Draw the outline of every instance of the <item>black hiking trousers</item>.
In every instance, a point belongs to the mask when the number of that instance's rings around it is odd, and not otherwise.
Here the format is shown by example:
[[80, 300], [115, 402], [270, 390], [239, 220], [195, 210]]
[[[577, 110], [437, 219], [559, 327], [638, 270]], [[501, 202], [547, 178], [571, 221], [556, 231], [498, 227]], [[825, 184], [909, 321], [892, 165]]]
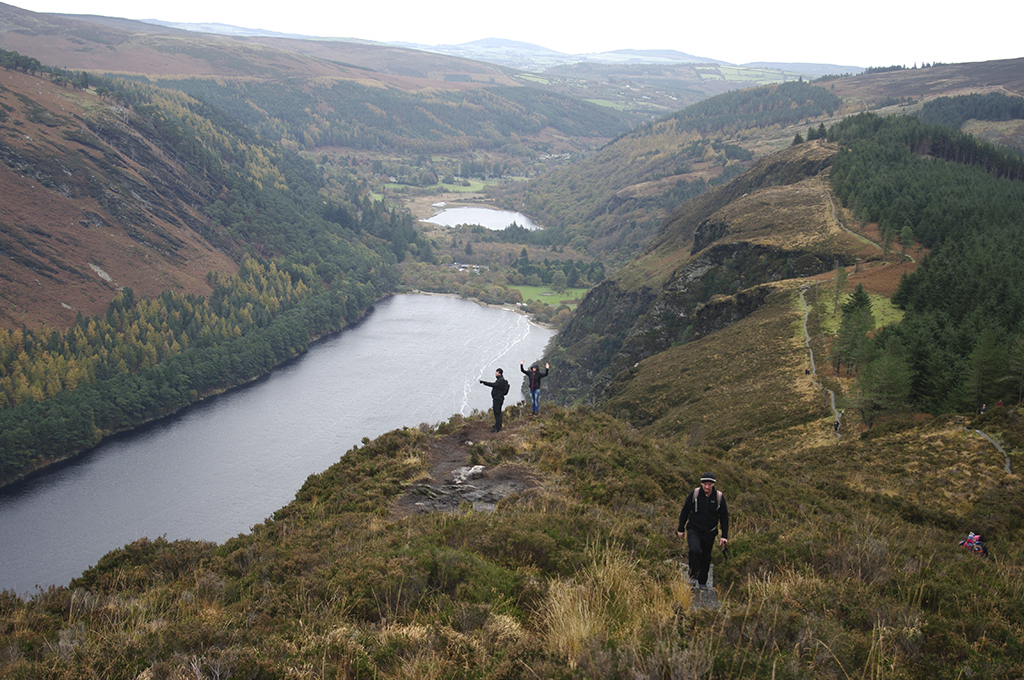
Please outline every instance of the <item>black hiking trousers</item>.
[[499, 397], [492, 398], [492, 409], [494, 416], [494, 431], [501, 431], [503, 424], [503, 404], [504, 396]]
[[713, 549], [717, 531], [709, 533], [704, 533], [691, 529], [687, 529], [687, 538], [689, 553], [689, 568], [690, 578], [695, 579], [699, 585], [706, 585], [708, 581]]

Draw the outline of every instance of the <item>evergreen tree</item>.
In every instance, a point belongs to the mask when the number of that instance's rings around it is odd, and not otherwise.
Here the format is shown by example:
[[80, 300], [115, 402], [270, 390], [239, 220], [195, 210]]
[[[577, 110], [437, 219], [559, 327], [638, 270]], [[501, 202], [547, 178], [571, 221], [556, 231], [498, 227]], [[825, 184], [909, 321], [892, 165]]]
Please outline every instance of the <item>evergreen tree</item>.
[[863, 284], [859, 284], [842, 305], [843, 315], [840, 325], [838, 337], [834, 346], [833, 357], [835, 361], [836, 372], [846, 363], [848, 373], [857, 366], [865, 363], [869, 347], [867, 335], [874, 327], [874, 321], [870, 298], [864, 289]]
[[865, 307], [858, 307], [847, 313], [844, 313], [834, 351], [835, 367], [837, 372], [844, 363], [847, 367], [847, 374], [864, 363], [870, 350], [869, 340], [867, 335], [874, 327], [873, 316], [869, 305]]
[[900, 263], [902, 264], [906, 258], [906, 251], [909, 246], [913, 244], [914, 240], [914, 235], [913, 230], [909, 225], [905, 225], [900, 232], [899, 237], [899, 242], [901, 246], [901, 252]]
[[837, 313], [839, 308], [840, 299], [848, 277], [844, 266], [837, 266], [835, 277], [835, 292], [833, 313]]
[[1001, 389], [1000, 378], [1004, 376], [1008, 363], [1007, 354], [1000, 340], [1000, 334], [991, 328], [985, 328], [981, 333], [975, 346], [969, 357], [969, 373], [967, 377], [967, 388], [973, 400], [975, 410], [980, 409], [983, 404], [996, 401], [999, 397]]
[[855, 404], [867, 426], [871, 427], [878, 416], [896, 414], [908, 408], [911, 391], [911, 372], [906, 360], [897, 346], [888, 348], [883, 354], [866, 365], [860, 373], [857, 385], [858, 395]]
[[869, 296], [863, 287], [863, 284], [859, 283], [854, 290], [843, 304], [842, 307], [844, 314], [851, 314], [861, 309], [866, 308], [869, 312], [871, 309], [871, 301]]

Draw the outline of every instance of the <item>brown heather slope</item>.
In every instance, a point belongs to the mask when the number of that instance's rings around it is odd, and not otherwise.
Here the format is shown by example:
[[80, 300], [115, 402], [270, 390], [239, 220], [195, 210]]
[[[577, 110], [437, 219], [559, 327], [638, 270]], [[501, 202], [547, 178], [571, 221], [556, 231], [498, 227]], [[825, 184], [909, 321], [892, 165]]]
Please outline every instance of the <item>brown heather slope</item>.
[[323, 78], [372, 82], [413, 92], [427, 88], [464, 89], [477, 83], [515, 84], [501, 67], [412, 50], [341, 40], [309, 40], [221, 36], [166, 28], [129, 20], [100, 17], [33, 13], [0, 2], [0, 47], [29, 55], [50, 66], [77, 70], [157, 76], [236, 77], [270, 80], [285, 78]]
[[[132, 287], [138, 295], [155, 296], [166, 289], [204, 295], [211, 292], [204, 276], [211, 271], [233, 273], [238, 266], [225, 251], [231, 248], [209, 231], [203, 217], [194, 207], [210, 199], [176, 162], [132, 130], [116, 121], [127, 112], [90, 94], [61, 87], [47, 80], [12, 71], [0, 71], [0, 282], [0, 328], [48, 326], [62, 328], [70, 325], [79, 311], [88, 316], [103, 312], [119, 287]], [[133, 149], [130, 159], [94, 134], [83, 122], [84, 118], [107, 119], [111, 128], [119, 130], [119, 146]]]
[[746, 243], [778, 249], [821, 253], [836, 252], [868, 255], [865, 245], [847, 232], [833, 214], [834, 199], [830, 200], [826, 172], [839, 147], [819, 140], [786, 148], [760, 160], [746, 173], [725, 185], [681, 205], [673, 212], [642, 254], [622, 269], [618, 276], [619, 285], [627, 289], [643, 286], [660, 287], [700, 252], [713, 243]]
[[849, 110], [875, 109], [888, 99], [911, 98], [919, 100], [929, 100], [937, 97], [997, 91], [1010, 95], [1024, 96], [1024, 58], [959, 64], [954, 64], [859, 75], [854, 77], [841, 78], [824, 85], [844, 100]]

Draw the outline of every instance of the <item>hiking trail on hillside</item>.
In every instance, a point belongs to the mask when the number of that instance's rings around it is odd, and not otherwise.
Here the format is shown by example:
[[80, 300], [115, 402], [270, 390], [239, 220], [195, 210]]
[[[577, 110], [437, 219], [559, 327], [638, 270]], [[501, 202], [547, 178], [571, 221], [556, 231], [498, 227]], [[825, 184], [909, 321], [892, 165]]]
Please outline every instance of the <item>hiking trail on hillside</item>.
[[[803, 329], [805, 338], [804, 342], [809, 352], [811, 368], [812, 384], [820, 390], [828, 394], [835, 423], [841, 423], [841, 412], [836, 408], [835, 395], [831, 389], [824, 388], [817, 380], [817, 373], [813, 349], [810, 343], [810, 338], [807, 326], [809, 314], [809, 308], [805, 299], [805, 293], [809, 286], [805, 285], [800, 288], [800, 297], [804, 308]], [[838, 425], [834, 430], [836, 438], [841, 438]]]
[[[466, 502], [477, 512], [492, 512], [499, 501], [509, 496], [540, 486], [540, 479], [534, 471], [523, 463], [503, 462], [496, 465], [476, 464], [475, 459], [486, 458], [490, 442], [514, 439], [514, 431], [526, 423], [522, 420], [514, 420], [506, 416], [506, 426], [501, 433], [491, 433], [489, 424], [483, 421], [468, 421], [457, 431], [441, 437], [431, 437], [423, 454], [429, 476], [417, 482], [395, 502], [392, 508], [392, 517], [399, 518], [421, 513], [458, 511]], [[483, 451], [474, 448], [482, 444]]]

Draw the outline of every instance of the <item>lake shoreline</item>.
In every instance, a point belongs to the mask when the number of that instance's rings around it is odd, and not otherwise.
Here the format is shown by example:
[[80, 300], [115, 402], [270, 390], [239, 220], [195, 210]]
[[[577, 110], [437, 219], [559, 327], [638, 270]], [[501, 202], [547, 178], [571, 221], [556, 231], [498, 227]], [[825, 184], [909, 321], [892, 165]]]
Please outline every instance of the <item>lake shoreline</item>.
[[481, 306], [494, 309], [500, 309], [513, 312], [527, 317], [531, 324], [543, 329], [558, 332], [555, 326], [538, 321], [528, 313], [517, 307], [510, 307], [509, 304], [494, 304], [483, 302], [477, 298], [469, 297], [464, 297], [456, 293], [442, 293], [425, 291], [414, 289], [407, 292], [407, 294], [416, 294], [432, 296], [445, 297], [459, 299], [475, 303]]
[[322, 334], [311, 339], [304, 350], [276, 364], [266, 372], [243, 382], [199, 396], [196, 400], [174, 411], [148, 420], [134, 427], [103, 433], [98, 441], [92, 446], [47, 459], [15, 476], [0, 481], [0, 494], [22, 483], [29, 483], [37, 476], [51, 472], [63, 465], [70, 464], [88, 455], [102, 446], [123, 437], [134, 435], [165, 422], [185, 416], [191, 409], [202, 406], [219, 397], [252, 387], [270, 378], [273, 372], [300, 359], [316, 346], [361, 325], [377, 305], [398, 295], [411, 294], [453, 298], [475, 303], [484, 307], [515, 312], [529, 318], [530, 323], [542, 329], [558, 332], [553, 326], [539, 322], [520, 309], [486, 303], [476, 298], [466, 298], [454, 293], [439, 293], [416, 290], [406, 292], [392, 293], [381, 298], [368, 307], [359, 319], [335, 332]]
[[310, 475], [320, 474], [357, 446], [395, 429], [448, 422], [455, 416], [483, 418], [491, 403], [489, 390], [480, 385], [500, 365], [511, 371], [520, 360], [540, 360], [553, 333], [531, 322], [528, 315], [498, 313], [506, 310], [452, 295], [426, 295], [401, 292], [383, 297], [342, 332], [325, 334], [265, 376], [211, 396], [144, 425], [107, 437], [103, 443], [0, 491], [0, 574], [6, 579], [0, 587], [30, 593], [36, 585], [65, 585], [108, 552], [142, 537], [221, 542], [246, 531], [289, 504]]
[[222, 396], [254, 386], [265, 380], [269, 379], [273, 372], [298, 360], [308, 353], [311, 348], [361, 324], [376, 305], [396, 295], [392, 293], [379, 299], [364, 310], [360, 318], [337, 331], [321, 334], [310, 338], [305, 349], [286, 358], [270, 367], [267, 371], [242, 382], [205, 393], [178, 409], [146, 420], [138, 425], [108, 432], [102, 432], [98, 441], [88, 447], [68, 452], [62, 455], [47, 457], [35, 465], [7, 478], [0, 480], [0, 494], [18, 484], [31, 482], [34, 477], [57, 469], [62, 465], [73, 463], [104, 445], [123, 437], [133, 435], [164, 422], [186, 415], [190, 409], [203, 405]]

